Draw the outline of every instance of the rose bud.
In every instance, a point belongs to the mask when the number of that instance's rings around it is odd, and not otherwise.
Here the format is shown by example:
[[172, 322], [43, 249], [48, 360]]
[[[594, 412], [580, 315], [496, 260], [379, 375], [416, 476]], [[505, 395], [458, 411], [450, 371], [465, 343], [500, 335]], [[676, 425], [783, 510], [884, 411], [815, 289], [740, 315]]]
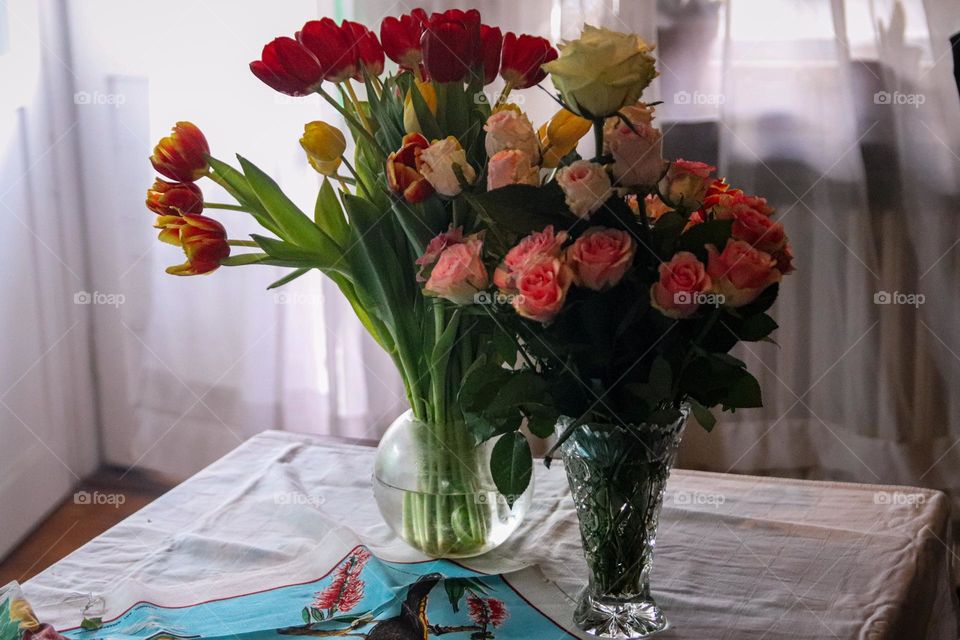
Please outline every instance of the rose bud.
[[538, 133], [542, 156], [542, 167], [547, 168], [553, 168], [558, 166], [563, 159], [575, 149], [580, 139], [589, 132], [592, 126], [591, 121], [577, 115], [566, 109], [561, 109], [546, 123], [541, 126]]
[[522, 111], [513, 104], [499, 109], [489, 116], [484, 126], [485, 136], [485, 148], [488, 158], [505, 149], [515, 149], [525, 152], [534, 160], [539, 160], [540, 154], [539, 140], [530, 121]]
[[732, 233], [733, 238], [744, 241], [759, 250], [772, 255], [783, 249], [787, 242], [785, 231], [783, 225], [775, 222], [768, 216], [744, 204], [733, 207], [731, 213], [733, 218]]
[[441, 140], [435, 141], [428, 147], [424, 149], [418, 149], [416, 155], [416, 163], [417, 169], [439, 194], [450, 197], [458, 195], [462, 191], [462, 187], [454, 167], [458, 167], [466, 183], [471, 184], [476, 180], [476, 172], [467, 160], [465, 152], [457, 139], [453, 135]]
[[526, 263], [516, 279], [516, 294], [512, 302], [515, 311], [522, 317], [543, 323], [551, 322], [563, 308], [573, 277], [571, 271], [560, 259], [544, 256]]
[[[422, 133], [422, 127], [417, 116], [415, 107], [413, 103], [413, 87], [411, 87], [406, 96], [404, 103], [403, 115], [404, 129], [407, 134], [414, 133]], [[437, 115], [438, 102], [436, 90], [432, 82], [416, 80], [415, 85], [429, 110], [433, 115]]]
[[500, 64], [500, 74], [511, 88], [523, 89], [534, 86], [543, 80], [548, 74], [540, 67], [546, 63], [556, 59], [558, 55], [557, 51], [546, 38], [523, 34], [518, 36], [512, 32], [508, 32], [503, 40], [502, 60]]
[[439, 257], [445, 249], [452, 245], [462, 243], [464, 240], [462, 227], [454, 228], [451, 224], [447, 231], [441, 233], [431, 239], [427, 246], [423, 255], [416, 259], [415, 263], [421, 267], [416, 278], [419, 282], [423, 282], [427, 279], [423, 277], [424, 271], [436, 263]]
[[344, 20], [343, 27], [353, 39], [353, 48], [357, 63], [358, 69], [353, 77], [358, 81], [364, 81], [364, 68], [370, 77], [382, 75], [384, 68], [385, 60], [384, 51], [376, 35], [364, 25], [356, 22]]
[[296, 38], [318, 61], [324, 79], [334, 83], [342, 82], [356, 75], [359, 71], [359, 65], [354, 34], [345, 21], [341, 27], [329, 18], [309, 21], [296, 34]]
[[421, 45], [425, 67], [431, 79], [437, 82], [462, 82], [474, 66], [479, 66], [483, 61], [483, 45], [481, 37], [480, 13], [474, 9], [466, 11], [451, 9], [441, 13], [432, 14], [421, 39]]
[[707, 245], [708, 256], [707, 273], [711, 277], [714, 292], [723, 296], [722, 305], [730, 307], [739, 307], [750, 303], [769, 285], [780, 280], [781, 274], [776, 268], [777, 263], [770, 255], [755, 248], [744, 241], [730, 238], [721, 254], [714, 245]]
[[700, 162], [677, 159], [671, 163], [664, 180], [666, 184], [666, 194], [669, 200], [675, 204], [684, 206], [688, 209], [696, 209], [701, 206], [707, 190], [712, 181], [710, 175], [717, 167]]
[[540, 185], [539, 172], [539, 167], [531, 162], [531, 157], [525, 152], [513, 149], [505, 149], [496, 153], [489, 159], [487, 175], [488, 179], [487, 187], [489, 191], [513, 184], [524, 184], [536, 186]]
[[566, 259], [574, 273], [575, 281], [578, 285], [592, 290], [599, 291], [613, 287], [621, 280], [632, 262], [636, 247], [634, 240], [628, 232], [622, 230], [602, 227], [590, 227], [566, 250]]
[[646, 87], [657, 75], [651, 46], [634, 34], [626, 34], [587, 25], [583, 30], [580, 38], [560, 44], [560, 57], [545, 64], [543, 70], [551, 74], [553, 82], [569, 108], [577, 114], [590, 119], [612, 116], [624, 107], [637, 101]]
[[460, 243], [454, 244], [444, 249], [437, 260], [424, 287], [424, 294], [443, 298], [460, 305], [472, 304], [477, 293], [487, 287], [489, 283], [487, 271], [482, 259], [483, 241], [474, 235]]
[[161, 139], [155, 148], [150, 160], [154, 168], [161, 174], [178, 182], [193, 182], [207, 173], [208, 169], [207, 155], [209, 154], [209, 146], [202, 132], [193, 123], [182, 121], [175, 124], [170, 135]]
[[380, 40], [387, 57], [394, 61], [403, 69], [415, 72], [419, 72], [423, 58], [421, 46], [421, 39], [426, 25], [429, 21], [427, 14], [422, 8], [415, 8], [410, 14], [406, 14], [399, 17], [387, 17], [381, 22]]
[[557, 182], [565, 194], [565, 201], [571, 212], [579, 218], [586, 219], [601, 207], [613, 195], [613, 191], [610, 179], [605, 169], [602, 165], [585, 160], [579, 160], [559, 170], [556, 177]]
[[494, 283], [500, 289], [507, 292], [514, 290], [516, 285], [515, 278], [528, 262], [536, 261], [543, 257], [560, 258], [563, 252], [563, 246], [569, 237], [565, 230], [555, 234], [553, 225], [548, 225], [544, 230], [532, 233], [524, 238], [516, 245], [508, 251], [503, 261], [496, 269], [494, 275]]
[[698, 309], [702, 295], [710, 291], [712, 282], [703, 264], [690, 252], [680, 251], [670, 261], [659, 266], [659, 281], [653, 284], [650, 291], [651, 305], [667, 317], [678, 319], [690, 317]]
[[646, 123], [627, 123], [622, 121], [612, 128], [605, 128], [605, 142], [614, 159], [612, 173], [620, 185], [631, 187], [648, 187], [656, 184], [663, 174], [665, 162], [662, 157], [662, 135], [659, 130]]
[[315, 57], [294, 39], [287, 37], [279, 37], [264, 46], [261, 59], [250, 63], [250, 69], [256, 77], [275, 90], [293, 96], [303, 96], [314, 92], [323, 79], [323, 73]]
[[795, 267], [793, 263], [794, 256], [791, 245], [787, 242], [782, 249], [771, 255], [777, 264], [776, 266], [778, 271], [783, 275], [787, 275], [795, 271]]
[[389, 155], [386, 164], [386, 173], [388, 185], [393, 192], [403, 196], [407, 202], [413, 204], [421, 202], [433, 194], [434, 190], [432, 186], [417, 169], [417, 163], [416, 156], [418, 151], [430, 147], [428, 142], [419, 132], [404, 136], [402, 147]]
[[166, 272], [173, 275], [199, 275], [211, 272], [219, 267], [221, 261], [230, 255], [230, 248], [224, 227], [217, 221], [201, 215], [185, 215], [172, 221], [168, 215], [158, 218], [156, 227], [163, 227], [159, 238], [166, 242], [182, 246], [188, 260], [183, 264], [167, 268]]
[[655, 194], [648, 194], [644, 199], [644, 210], [645, 214], [649, 220], [654, 221], [658, 220], [663, 215], [668, 212], [673, 211], [673, 209], [667, 205]]
[[346, 146], [346, 141], [342, 132], [337, 128], [323, 121], [315, 121], [306, 124], [300, 142], [312, 167], [319, 173], [326, 176], [335, 176], [340, 165]]
[[483, 52], [482, 56], [482, 60], [484, 72], [484, 85], [489, 84], [495, 80], [500, 67], [503, 38], [501, 30], [497, 27], [491, 27], [487, 25], [481, 25], [480, 34]]
[[193, 183], [173, 183], [157, 178], [154, 183], [147, 191], [146, 206], [152, 211], [162, 216], [177, 216], [185, 214], [198, 214], [202, 212], [204, 203], [202, 191]]

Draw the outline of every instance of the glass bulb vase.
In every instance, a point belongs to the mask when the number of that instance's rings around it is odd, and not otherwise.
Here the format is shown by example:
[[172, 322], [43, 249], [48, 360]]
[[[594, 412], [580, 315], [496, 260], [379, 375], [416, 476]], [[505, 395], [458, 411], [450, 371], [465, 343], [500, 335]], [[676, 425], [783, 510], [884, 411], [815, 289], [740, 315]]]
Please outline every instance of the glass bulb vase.
[[[650, 593], [650, 574], [665, 486], [675, 459], [690, 407], [683, 406], [680, 418], [668, 425], [646, 424], [628, 425], [606, 424], [585, 424], [576, 428], [560, 449], [578, 516], [585, 558], [589, 569], [589, 581], [579, 595], [574, 613], [574, 623], [588, 635], [621, 640], [644, 638], [668, 628], [667, 618]], [[558, 425], [558, 433], [564, 432], [571, 421], [562, 419]]]
[[490, 469], [490, 457], [496, 438], [477, 445], [464, 423], [458, 421], [447, 424], [432, 424], [419, 420], [408, 410], [391, 424], [378, 446], [373, 477], [374, 493], [381, 515], [394, 532], [407, 543], [428, 556], [440, 558], [466, 558], [486, 553], [506, 541], [519, 527], [529, 507], [533, 489], [532, 483], [511, 507], [495, 486]]

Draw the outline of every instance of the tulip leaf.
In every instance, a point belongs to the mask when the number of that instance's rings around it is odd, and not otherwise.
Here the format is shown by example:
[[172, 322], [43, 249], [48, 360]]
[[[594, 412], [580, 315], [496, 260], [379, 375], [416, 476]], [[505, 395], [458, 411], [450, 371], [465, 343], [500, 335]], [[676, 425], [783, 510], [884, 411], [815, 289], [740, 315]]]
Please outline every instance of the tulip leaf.
[[506, 498], [508, 505], [512, 506], [529, 485], [532, 477], [532, 455], [529, 444], [524, 436], [518, 432], [511, 432], [502, 436], [494, 446], [491, 457], [491, 473], [498, 490]]
[[265, 260], [271, 257], [265, 253], [243, 253], [245, 254], [232, 255], [220, 261], [221, 266], [239, 266], [262, 263]]
[[214, 173], [226, 184], [225, 189], [239, 202], [251, 210], [251, 214], [261, 226], [270, 231], [279, 235], [279, 229], [268, 213], [264, 210], [260, 201], [250, 186], [245, 176], [228, 164], [208, 156], [208, 162]]
[[269, 290], [283, 286], [313, 270], [308, 267], [304, 267], [295, 270], [271, 284], [266, 288]]
[[329, 178], [325, 178], [319, 191], [315, 207], [314, 222], [342, 249], [349, 246], [350, 240], [350, 231], [348, 223], [344, 215], [343, 209]]

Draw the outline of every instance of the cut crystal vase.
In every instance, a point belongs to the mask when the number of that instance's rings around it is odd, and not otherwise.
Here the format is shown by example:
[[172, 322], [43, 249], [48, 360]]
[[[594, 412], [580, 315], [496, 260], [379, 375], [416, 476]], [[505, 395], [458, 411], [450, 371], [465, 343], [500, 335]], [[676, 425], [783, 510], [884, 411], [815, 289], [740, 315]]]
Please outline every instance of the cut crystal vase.
[[[650, 575], [659, 519], [666, 483], [675, 460], [689, 408], [684, 405], [679, 419], [668, 425], [646, 424], [627, 425], [609, 424], [587, 424], [577, 427], [560, 449], [579, 519], [585, 557], [589, 570], [589, 581], [578, 597], [574, 617], [575, 624], [587, 634], [603, 638], [626, 639], [645, 638], [667, 628], [667, 619], [650, 593]], [[561, 420], [557, 428], [561, 434], [569, 424], [570, 420]]]

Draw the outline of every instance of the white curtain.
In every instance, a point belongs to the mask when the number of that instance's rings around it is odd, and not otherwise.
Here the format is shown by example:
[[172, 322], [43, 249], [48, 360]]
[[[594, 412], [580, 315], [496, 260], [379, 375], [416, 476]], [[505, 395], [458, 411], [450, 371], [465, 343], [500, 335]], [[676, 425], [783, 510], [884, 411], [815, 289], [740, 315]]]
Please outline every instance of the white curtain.
[[0, 239], [0, 422], [0, 557], [4, 556], [51, 508], [72, 491], [74, 483], [97, 467], [99, 447], [91, 357], [91, 302], [85, 249], [87, 234], [83, 223], [82, 188], [73, 169], [79, 160], [77, 123], [73, 115], [72, 77], [62, 33], [62, 7], [58, 3], [11, 0], [0, 4], [0, 74], [4, 88], [0, 95], [0, 215], [5, 223]]

